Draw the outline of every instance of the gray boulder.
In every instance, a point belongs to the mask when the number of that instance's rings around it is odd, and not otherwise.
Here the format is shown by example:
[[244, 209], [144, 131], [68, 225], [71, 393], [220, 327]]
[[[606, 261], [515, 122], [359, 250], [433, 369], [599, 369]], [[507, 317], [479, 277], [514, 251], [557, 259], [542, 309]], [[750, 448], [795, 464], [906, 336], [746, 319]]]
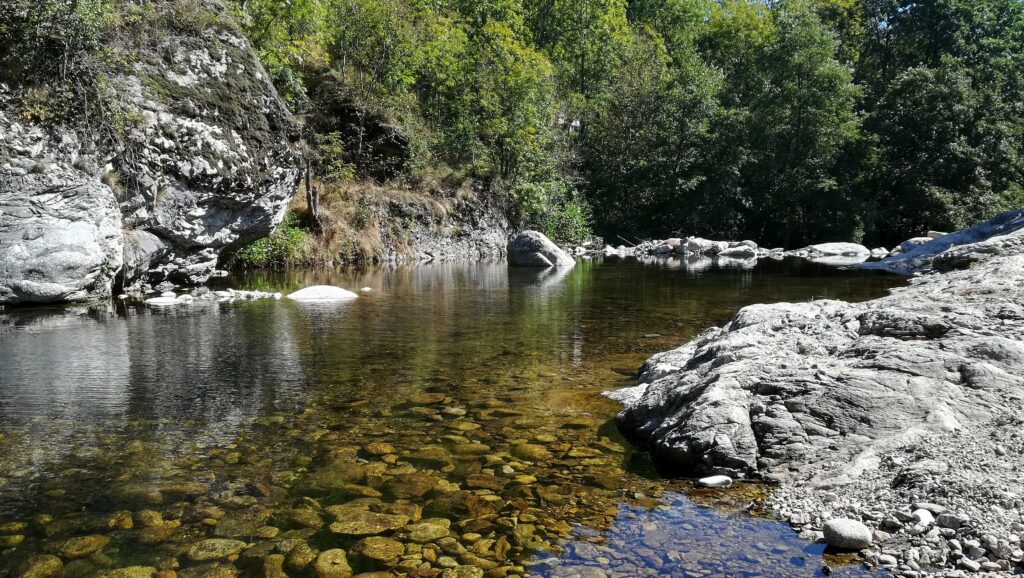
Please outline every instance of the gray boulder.
[[859, 550], [870, 547], [872, 543], [872, 531], [862, 523], [856, 520], [839, 518], [826, 521], [822, 528], [825, 540], [832, 547], [847, 550]]
[[100, 131], [53, 123], [29, 127], [20, 123], [16, 97], [0, 92], [0, 303], [72, 301], [107, 297], [116, 277], [127, 287], [152, 287], [164, 282], [203, 284], [214, 272], [220, 255], [270, 233], [280, 221], [297, 186], [302, 164], [293, 144], [298, 129], [254, 52], [220, 3], [206, 0], [188, 8], [203, 14], [205, 26], [169, 26], [159, 34], [127, 35], [115, 49], [132, 52], [131, 64], [103, 71], [112, 104], [123, 119], [116, 139], [99, 138]]
[[67, 166], [55, 165], [44, 170], [23, 175], [16, 179], [0, 177], [0, 304], [49, 302], [82, 300], [91, 297], [110, 297], [113, 278], [122, 265], [121, 216], [110, 188], [83, 176]]
[[929, 271], [933, 269], [941, 271], [965, 267], [977, 261], [1000, 255], [1018, 254], [1024, 251], [1024, 237], [1021, 233], [1024, 228], [1024, 209], [1016, 209], [969, 228], [935, 238], [921, 244], [915, 244], [909, 250], [898, 253], [894, 251], [890, 257], [879, 262], [864, 264], [861, 268], [880, 269], [902, 274], [911, 274]]
[[[1010, 409], [1024, 384], [1024, 343], [1020, 339], [1024, 313], [1024, 229], [953, 248], [932, 258], [936, 265], [972, 261], [973, 267], [940, 275], [925, 275], [886, 297], [863, 303], [820, 301], [749, 306], [741, 310], [725, 327], [708, 330], [678, 349], [655, 356], [642, 369], [639, 386], [613, 394], [626, 405], [618, 417], [619, 428], [651, 449], [656, 458], [699, 473], [802, 480], [813, 486], [838, 485], [856, 480], [864, 471], [877, 466], [880, 454], [920, 436], [989, 422]], [[989, 223], [980, 230], [1006, 231], [1006, 216]], [[960, 233], [954, 233], [932, 243], [944, 242]]]
[[575, 261], [571, 256], [556, 245], [540, 232], [527, 230], [516, 235], [509, 240], [507, 246], [508, 261], [510, 265], [524, 267], [571, 267], [575, 265]]

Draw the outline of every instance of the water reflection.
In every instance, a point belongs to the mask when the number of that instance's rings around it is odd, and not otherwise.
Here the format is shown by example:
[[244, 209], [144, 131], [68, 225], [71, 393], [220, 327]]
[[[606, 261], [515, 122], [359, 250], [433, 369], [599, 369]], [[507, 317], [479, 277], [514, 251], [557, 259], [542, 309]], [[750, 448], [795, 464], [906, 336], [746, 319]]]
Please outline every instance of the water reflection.
[[[196, 566], [183, 552], [203, 537], [240, 537], [254, 549], [228, 566], [250, 572], [269, 548], [294, 547], [298, 539], [313, 549], [356, 547], [357, 537], [336, 535], [325, 525], [300, 531], [279, 512], [305, 508], [329, 524], [340, 512], [329, 507], [355, 503], [379, 513], [412, 506], [447, 521], [460, 548], [459, 563], [510, 568], [509, 572], [557, 573], [587, 557], [585, 543], [614, 549], [623, 572], [683, 573], [686, 554], [664, 558], [657, 569], [644, 561], [636, 528], [654, 528], [695, 552], [702, 541], [721, 543], [721, 549], [704, 553], [711, 565], [694, 575], [737, 575], [748, 570], [740, 553], [752, 533], [771, 546], [759, 555], [767, 575], [780, 575], [799, 546], [785, 527], [737, 513], [742, 504], [702, 510], [677, 495], [680, 489], [651, 475], [642, 457], [627, 448], [608, 420], [619, 408], [599, 392], [626, 384], [647, 355], [673, 347], [747, 303], [820, 297], [868, 299], [901, 279], [790, 262], [735, 269], [669, 259], [646, 263], [613, 257], [558, 271], [509, 270], [503, 263], [438, 264], [409, 267], [246, 275], [224, 281], [232, 287], [287, 292], [318, 283], [373, 291], [336, 308], [273, 300], [156, 310], [121, 304], [111, 309], [41, 309], [6, 312], [0, 322], [0, 522], [17, 521], [22, 543], [0, 554], [0, 578], [35, 553], [56, 551], [67, 537], [98, 533], [110, 539], [99, 565]], [[400, 530], [391, 534], [417, 555], [411, 568], [360, 559], [355, 564], [362, 571], [396, 568], [409, 574], [441, 568]], [[352, 478], [326, 493], [321, 486], [340, 470]], [[414, 492], [395, 483], [404, 479], [435, 481]], [[167, 526], [144, 526], [152, 509], [173, 523]], [[124, 516], [137, 518], [135, 527], [124, 527]]]

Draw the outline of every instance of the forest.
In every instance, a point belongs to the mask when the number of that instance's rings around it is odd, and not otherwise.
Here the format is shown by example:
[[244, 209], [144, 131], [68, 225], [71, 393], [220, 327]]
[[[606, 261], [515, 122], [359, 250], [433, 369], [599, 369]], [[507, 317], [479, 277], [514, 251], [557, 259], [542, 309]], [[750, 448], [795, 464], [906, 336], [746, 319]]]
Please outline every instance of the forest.
[[[414, 188], [429, 176], [468, 179], [512, 200], [522, 224], [567, 241], [579, 241], [595, 233], [614, 243], [683, 233], [754, 240], [789, 247], [822, 240], [854, 240], [868, 244], [890, 244], [930, 229], [952, 230], [1024, 203], [1024, 6], [1019, 0], [396, 0], [231, 0], [230, 13], [249, 38], [292, 112], [303, 120], [313, 170], [323, 182], [359, 179]], [[111, 6], [111, 0], [79, 0], [72, 9], [79, 25]], [[24, 44], [39, 40], [17, 29], [32, 26], [7, 16], [6, 32]], [[50, 12], [68, 3], [49, 0], [32, 8]], [[69, 28], [51, 13], [38, 19]]]

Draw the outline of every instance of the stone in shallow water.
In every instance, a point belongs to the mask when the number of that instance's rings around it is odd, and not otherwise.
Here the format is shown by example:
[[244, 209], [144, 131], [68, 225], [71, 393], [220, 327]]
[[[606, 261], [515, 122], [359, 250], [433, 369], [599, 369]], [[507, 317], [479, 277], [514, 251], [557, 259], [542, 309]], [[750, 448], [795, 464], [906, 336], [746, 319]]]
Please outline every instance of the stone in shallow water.
[[338, 520], [330, 525], [331, 532], [344, 535], [357, 536], [375, 535], [399, 529], [407, 524], [409, 520], [408, 516], [397, 514], [385, 514], [349, 508], [339, 509], [333, 507], [328, 508], [328, 512], [338, 517]]
[[365, 446], [364, 450], [371, 455], [386, 455], [395, 453], [396, 449], [394, 445], [384, 442], [371, 442]]
[[423, 472], [413, 472], [415, 473], [401, 474], [396, 476], [388, 480], [384, 483], [384, 489], [386, 493], [399, 499], [408, 499], [421, 497], [425, 495], [436, 487], [439, 480], [437, 477]]
[[542, 461], [550, 459], [552, 455], [544, 446], [533, 444], [521, 444], [513, 447], [511, 453], [515, 456], [521, 459], [533, 461]]
[[410, 525], [404, 529], [411, 541], [419, 543], [424, 543], [433, 541], [448, 536], [451, 524], [450, 520], [442, 518], [430, 518], [416, 524]]
[[446, 569], [442, 574], [442, 578], [483, 578], [484, 574], [483, 569], [472, 566], [458, 566], [460, 567]]
[[829, 545], [837, 548], [849, 550], [858, 550], [870, 547], [872, 543], [872, 534], [869, 528], [859, 521], [839, 518], [827, 521], [823, 527], [824, 538]]
[[197, 543], [190, 547], [188, 554], [189, 559], [195, 561], [209, 561], [228, 558], [239, 554], [248, 545], [244, 542], [239, 540], [225, 539], [208, 539]]
[[315, 571], [318, 578], [348, 578], [352, 576], [353, 572], [347, 561], [347, 557], [345, 551], [341, 549], [332, 549], [321, 552], [318, 556], [314, 564]]
[[20, 578], [48, 578], [56, 574], [61, 571], [64, 565], [59, 557], [51, 555], [38, 555], [28, 559], [21, 568]]
[[229, 564], [214, 563], [210, 564], [205, 564], [188, 568], [177, 572], [177, 578], [233, 578], [239, 575], [239, 570], [234, 566]]
[[71, 538], [63, 542], [59, 547], [58, 551], [63, 557], [72, 559], [84, 557], [99, 551], [109, 543], [110, 538], [103, 535], [89, 535]]
[[389, 538], [377, 536], [371, 536], [361, 540], [352, 547], [351, 552], [355, 555], [370, 560], [386, 564], [394, 562], [405, 553], [405, 548], [403, 544], [396, 540]]
[[133, 566], [131, 567], [126, 567], [105, 571], [100, 574], [99, 578], [151, 578], [157, 571], [155, 567], [141, 566]]

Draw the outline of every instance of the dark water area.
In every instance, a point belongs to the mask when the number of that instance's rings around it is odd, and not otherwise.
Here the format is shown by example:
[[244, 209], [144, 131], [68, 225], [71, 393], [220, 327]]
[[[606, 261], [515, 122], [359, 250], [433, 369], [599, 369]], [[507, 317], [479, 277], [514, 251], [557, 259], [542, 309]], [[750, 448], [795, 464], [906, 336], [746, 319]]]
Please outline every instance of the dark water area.
[[509, 269], [503, 264], [433, 264], [381, 269], [255, 273], [224, 280], [229, 287], [287, 292], [316, 283], [373, 290], [350, 303], [314, 306], [273, 300], [228, 304], [202, 303], [163, 311], [120, 302], [108, 307], [23, 309], [0, 313], [0, 577], [16, 576], [46, 555], [59, 557], [65, 575], [94, 576], [129, 566], [162, 571], [162, 576], [271, 576], [279, 565], [288, 576], [325, 576], [320, 552], [344, 548], [353, 573], [382, 571], [413, 576], [496, 576], [818, 576], [827, 562], [838, 577], [867, 575], [860, 567], [823, 554], [823, 546], [800, 541], [786, 525], [752, 514], [767, 488], [753, 484], [713, 491], [658, 477], [645, 457], [621, 438], [612, 421], [618, 406], [599, 393], [631, 383], [637, 368], [649, 355], [674, 347], [750, 303], [828, 298], [859, 300], [874, 298], [905, 281], [891, 276], [830, 268], [802, 261], [764, 262], [753, 269], [688, 267], [682, 262], [607, 258], [560, 272]]

